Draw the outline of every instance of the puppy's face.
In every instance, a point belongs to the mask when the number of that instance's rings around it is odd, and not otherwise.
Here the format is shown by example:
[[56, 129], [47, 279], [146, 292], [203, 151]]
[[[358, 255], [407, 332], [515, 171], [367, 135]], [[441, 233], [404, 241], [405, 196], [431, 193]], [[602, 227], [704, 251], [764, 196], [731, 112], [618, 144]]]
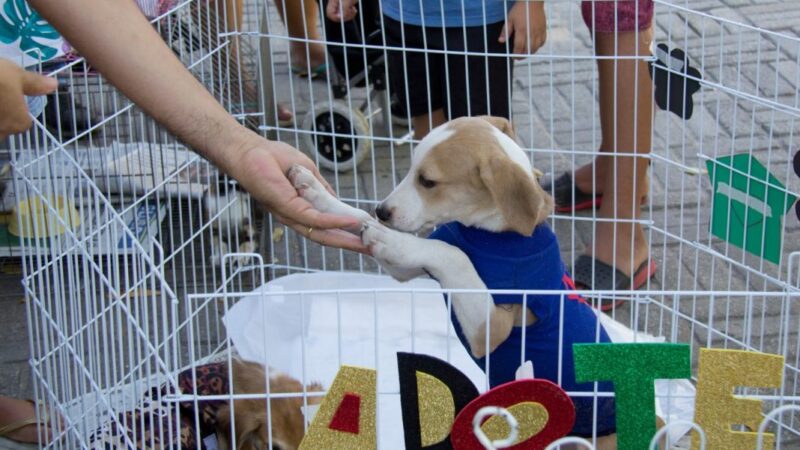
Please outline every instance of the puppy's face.
[[[303, 398], [299, 397], [270, 399], [270, 408], [271, 422], [267, 424], [267, 406], [265, 400], [236, 400], [234, 411], [237, 450], [297, 450], [304, 436], [305, 428], [304, 416], [302, 412]], [[266, 375], [262, 366], [258, 364], [235, 360], [233, 370], [234, 377], [233, 384], [235, 393], [239, 394], [243, 393], [260, 394], [266, 393]], [[217, 411], [218, 446], [220, 450], [230, 450], [232, 441], [230, 437], [231, 425], [231, 410], [229, 405], [224, 405]], [[291, 393], [302, 395], [303, 385], [298, 381], [284, 374], [278, 374], [269, 376], [270, 394]], [[322, 385], [312, 384], [306, 387], [306, 392], [322, 392]], [[307, 398], [308, 405], [319, 404], [321, 397], [316, 396]], [[270, 427], [272, 435], [270, 440]]]
[[493, 117], [457, 118], [436, 128], [420, 142], [414, 152], [409, 173], [376, 210], [377, 217], [397, 230], [412, 232], [453, 221], [494, 231], [514, 231], [528, 236], [552, 211], [552, 199], [541, 189], [527, 155], [516, 142], [509, 121]]

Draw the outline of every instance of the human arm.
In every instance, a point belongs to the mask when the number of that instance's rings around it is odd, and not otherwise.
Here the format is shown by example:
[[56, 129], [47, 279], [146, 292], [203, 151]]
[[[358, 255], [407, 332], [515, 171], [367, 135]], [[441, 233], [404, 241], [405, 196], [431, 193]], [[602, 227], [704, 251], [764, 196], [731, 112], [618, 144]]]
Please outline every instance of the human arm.
[[513, 53], [521, 55], [533, 54], [544, 45], [547, 35], [546, 13], [544, 7], [544, 0], [529, 1], [521, 0], [516, 2], [508, 13], [507, 21], [498, 39], [499, 43], [504, 43], [513, 35], [513, 41], [510, 46]]
[[364, 252], [365, 248], [356, 236], [337, 229], [357, 225], [352, 219], [319, 212], [297, 194], [285, 175], [291, 165], [300, 164], [308, 168], [324, 183], [323, 179], [310, 159], [292, 147], [280, 142], [269, 141], [247, 129], [231, 116], [191, 74], [164, 43], [132, 0], [29, 0], [30, 4], [46, 19], [96, 68], [123, 93], [176, 136], [212, 162], [223, 171], [239, 181], [244, 188], [280, 220], [305, 236], [313, 226], [312, 239], [323, 244]]
[[12, 62], [4, 59], [0, 59], [0, 140], [4, 140], [9, 135], [22, 132], [30, 128], [32, 122], [25, 99], [25, 95], [35, 96], [51, 93], [57, 88], [57, 80], [45, 77], [33, 72], [26, 71]]

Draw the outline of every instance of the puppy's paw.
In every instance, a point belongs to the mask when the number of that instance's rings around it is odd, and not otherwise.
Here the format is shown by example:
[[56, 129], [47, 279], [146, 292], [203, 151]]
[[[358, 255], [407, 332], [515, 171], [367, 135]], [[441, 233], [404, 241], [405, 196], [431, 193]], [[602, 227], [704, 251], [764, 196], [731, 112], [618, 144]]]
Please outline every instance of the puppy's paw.
[[329, 193], [318, 179], [314, 175], [310, 170], [305, 167], [298, 164], [293, 164], [287, 172], [287, 177], [298, 192], [298, 194], [318, 209], [324, 206], [328, 199]]
[[364, 224], [362, 231], [362, 242], [369, 247], [374, 257], [384, 265], [387, 265], [397, 269], [422, 269], [424, 265], [424, 261], [419, 258], [419, 252], [416, 250], [421, 239], [407, 234], [390, 229], [374, 220]]

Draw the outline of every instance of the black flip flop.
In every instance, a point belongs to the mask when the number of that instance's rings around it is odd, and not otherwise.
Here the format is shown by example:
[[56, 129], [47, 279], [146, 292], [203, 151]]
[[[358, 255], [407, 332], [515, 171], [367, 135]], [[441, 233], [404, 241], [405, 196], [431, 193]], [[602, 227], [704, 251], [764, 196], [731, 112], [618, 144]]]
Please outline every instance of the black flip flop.
[[567, 213], [599, 207], [602, 201], [602, 195], [596, 195], [584, 192], [577, 187], [574, 183], [571, 173], [565, 172], [551, 184], [543, 186], [544, 191], [552, 193], [554, 200], [554, 211], [561, 213]]
[[[572, 272], [573, 280], [579, 289], [616, 291], [635, 290], [641, 288], [647, 281], [655, 276], [656, 270], [656, 263], [651, 259], [644, 261], [637, 269], [632, 278], [626, 275], [614, 267], [587, 255], [582, 255], [576, 261]], [[599, 308], [603, 311], [609, 311], [625, 301], [619, 300], [605, 304]]]

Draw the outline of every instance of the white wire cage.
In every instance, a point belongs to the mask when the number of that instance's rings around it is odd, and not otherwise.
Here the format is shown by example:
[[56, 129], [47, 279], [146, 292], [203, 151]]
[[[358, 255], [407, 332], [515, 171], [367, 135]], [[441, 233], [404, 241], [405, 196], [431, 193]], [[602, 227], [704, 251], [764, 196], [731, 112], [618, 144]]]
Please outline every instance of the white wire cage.
[[[48, 448], [96, 448], [98, 429], [122, 429], [118, 448], [155, 448], [180, 436], [182, 418], [200, 422], [182, 407], [215, 399], [214, 395], [179, 390], [182, 371], [243, 353], [223, 321], [240, 302], [260, 303], [261, 321], [283, 330], [280, 334], [254, 334], [264, 365], [287, 372], [306, 385], [318, 380], [328, 387], [339, 365], [356, 363], [378, 369], [378, 447], [400, 449], [401, 424], [393, 422], [398, 393], [392, 352], [413, 351], [436, 355], [471, 373], [482, 391], [487, 386], [454, 339], [445, 303], [437, 300], [439, 320], [429, 324], [430, 299], [445, 293], [433, 285], [367, 288], [346, 284], [327, 289], [319, 278], [305, 278], [309, 285], [286, 287], [282, 277], [347, 272], [374, 275], [381, 271], [371, 259], [313, 244], [266, 215], [254, 215], [249, 198], [199, 156], [167, 134], [76, 57], [49, 71], [59, 77], [62, 88], [50, 101], [53, 113], [38, 119], [32, 131], [9, 140], [13, 175], [6, 188], [19, 230], [9, 235], [8, 255], [22, 255], [36, 396], [64, 417], [64, 425], [51, 420], [55, 438]], [[637, 293], [604, 292], [604, 301], [625, 300], [610, 315], [642, 338], [649, 335], [690, 346], [694, 368], [700, 348], [730, 348], [785, 356], [782, 388], [740, 391], [763, 401], [764, 414], [797, 401], [800, 334], [796, 304], [798, 228], [794, 211], [772, 211], [781, 232], [766, 226], [770, 198], [799, 195], [798, 181], [792, 167], [800, 105], [800, 39], [696, 9], [689, 1], [655, 1], [654, 43], [682, 49], [701, 76], [680, 77], [669, 89], [694, 81], [701, 83], [689, 121], [661, 109], [654, 113], [647, 196], [640, 219], [659, 267], [655, 278]], [[186, 65], [243, 124], [305, 150], [318, 164], [342, 200], [369, 211], [396, 186], [408, 170], [414, 139], [404, 101], [391, 102], [382, 19], [371, 24], [365, 11], [351, 24], [363, 42], [340, 42], [335, 25], [320, 25], [318, 43], [325, 44], [328, 73], [312, 79], [291, 76], [293, 61], [311, 62], [310, 50], [298, 58], [289, 50], [314, 41], [313, 23], [304, 22], [303, 38], [285, 30], [273, 2], [214, 2], [191, 0], [174, 4], [152, 22]], [[509, 100], [513, 125], [535, 167], [552, 177], [596, 158], [602, 139], [598, 108], [597, 56], [576, 2], [546, 2], [549, 40], [535, 55], [515, 61]], [[745, 206], [742, 222], [754, 221], [762, 252], [756, 254], [713, 233], [713, 212], [720, 198], [708, 170], [729, 169], [732, 179], [754, 180], [751, 158], [744, 167], [732, 162], [735, 155], [752, 157], [771, 174], [762, 204], [754, 193], [766, 183], [745, 182], [744, 197], [725, 201], [730, 212], [735, 200]], [[550, 218], [568, 268], [590, 245], [598, 212], [556, 213]], [[795, 410], [768, 420], [778, 448], [794, 448], [800, 430]], [[285, 104], [296, 116], [293, 125], [278, 124], [279, 104]], [[263, 392], [223, 398], [278, 398], [264, 379]], [[306, 406], [318, 396], [304, 389], [293, 394]], [[316, 334], [324, 317], [332, 324], [332, 334]], [[779, 253], [775, 263], [764, 256], [766, 242]], [[433, 344], [425, 340], [428, 325], [441, 335]], [[353, 50], [355, 56], [337, 60], [336, 50]], [[682, 67], [669, 65], [663, 72], [680, 76]], [[246, 216], [256, 232], [231, 217]], [[623, 61], [631, 56], [611, 55], [608, 60]], [[658, 393], [660, 401], [669, 401], [671, 393]], [[166, 425], [149, 434], [155, 421]]]

